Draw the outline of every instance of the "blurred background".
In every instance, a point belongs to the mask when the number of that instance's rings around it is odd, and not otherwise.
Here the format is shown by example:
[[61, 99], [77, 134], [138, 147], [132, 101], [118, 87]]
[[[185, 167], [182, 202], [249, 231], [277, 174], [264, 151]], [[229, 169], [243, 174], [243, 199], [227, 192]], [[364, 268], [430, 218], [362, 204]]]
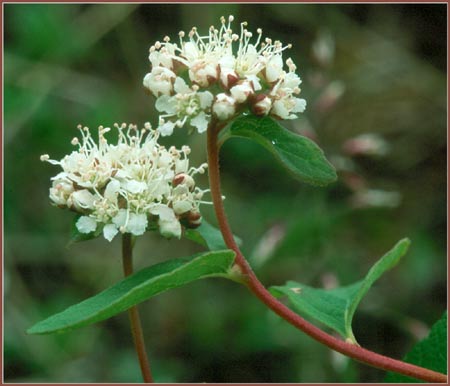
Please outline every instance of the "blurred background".
[[[307, 110], [298, 120], [282, 123], [292, 131], [314, 138], [339, 171], [339, 181], [326, 188], [311, 188], [292, 179], [262, 147], [240, 138], [227, 141], [221, 155], [225, 204], [234, 232], [244, 240], [243, 248], [263, 283], [278, 286], [289, 279], [324, 288], [350, 284], [362, 278], [374, 262], [404, 236], [412, 238], [411, 249], [399, 266], [385, 275], [363, 301], [355, 316], [354, 331], [361, 346], [399, 359], [425, 334], [446, 308], [446, 84], [446, 4], [361, 5], [299, 4], [146, 4], [4, 4], [4, 12], [4, 258], [4, 376], [6, 382], [137, 382], [141, 380], [125, 313], [101, 323], [61, 335], [27, 336], [24, 331], [37, 321], [101, 291], [122, 278], [119, 237], [110, 243], [101, 238], [67, 247], [73, 214], [50, 205], [48, 196], [49, 180], [59, 168], [38, 161], [42, 153], [58, 160], [73, 149], [70, 143], [79, 122], [93, 128], [118, 122], [156, 123], [154, 99], [145, 94], [141, 79], [149, 71], [148, 48], [156, 41], [196, 25], [200, 32], [219, 22], [219, 16], [233, 14], [237, 21], [248, 20], [250, 31], [262, 26], [265, 35], [294, 45], [289, 52], [303, 80], [302, 95], [308, 102]], [[207, 279], [161, 295], [140, 305], [147, 345], [157, 382], [380, 382], [385, 373], [350, 360], [323, 347], [275, 316], [239, 285], [219, 279]], [[134, 252], [136, 270], [166, 259], [198, 253], [202, 248], [186, 240], [168, 241], [149, 233], [139, 239]], [[190, 144], [194, 165], [206, 161], [205, 136], [191, 135], [179, 129], [165, 143]], [[215, 225], [212, 208], [203, 206], [204, 217]], [[198, 185], [207, 185], [206, 176]]]

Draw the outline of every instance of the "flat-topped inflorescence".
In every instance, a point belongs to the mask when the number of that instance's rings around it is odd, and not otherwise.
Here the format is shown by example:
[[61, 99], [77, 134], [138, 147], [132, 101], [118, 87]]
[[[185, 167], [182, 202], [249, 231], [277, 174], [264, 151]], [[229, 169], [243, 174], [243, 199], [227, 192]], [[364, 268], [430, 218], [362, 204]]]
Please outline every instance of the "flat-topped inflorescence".
[[[246, 21], [240, 24], [240, 34], [233, 33], [231, 26], [234, 16], [229, 16], [228, 21], [222, 16], [220, 30], [211, 25], [206, 35], [200, 35], [194, 26], [188, 34], [181, 30], [179, 34], [179, 43], [172, 43], [169, 37], [165, 37], [162, 42], [156, 42], [150, 49], [151, 72], [144, 77], [143, 84], [157, 98], [156, 107], [160, 114], [158, 131], [163, 135], [171, 135], [175, 127], [187, 126], [200, 132], [205, 132], [212, 117], [222, 121], [228, 121], [241, 112], [248, 110], [257, 115], [271, 115], [281, 119], [297, 119], [296, 113], [303, 112], [306, 106], [306, 100], [296, 97], [300, 92], [301, 80], [295, 72], [297, 68], [290, 57], [283, 63], [283, 52], [292, 46], [267, 38], [262, 39], [262, 29], [258, 28], [256, 40], [253, 44], [253, 33], [248, 30]], [[288, 71], [283, 68], [285, 63]]]
[[105, 238], [111, 241], [118, 232], [141, 235], [148, 229], [158, 229], [164, 237], [181, 237], [182, 226], [193, 227], [200, 225], [201, 221], [199, 206], [206, 191], [196, 187], [193, 176], [198, 173], [205, 173], [206, 163], [197, 168], [189, 166], [190, 147], [184, 146], [179, 150], [172, 146], [168, 149], [158, 144], [159, 131], [153, 130], [148, 123], [140, 130], [134, 125], [115, 125], [118, 132], [118, 140], [116, 144], [110, 144], [104, 135], [111, 129], [100, 126], [98, 130], [98, 143], [94, 141], [88, 128], [78, 126], [82, 139], [74, 138], [71, 143], [79, 148], [59, 161], [53, 160], [47, 155], [41, 156], [41, 160], [61, 167], [63, 171], [52, 178], [53, 183], [50, 189], [50, 199], [57, 207], [70, 209], [82, 215], [76, 223], [78, 231], [82, 233], [102, 232]]

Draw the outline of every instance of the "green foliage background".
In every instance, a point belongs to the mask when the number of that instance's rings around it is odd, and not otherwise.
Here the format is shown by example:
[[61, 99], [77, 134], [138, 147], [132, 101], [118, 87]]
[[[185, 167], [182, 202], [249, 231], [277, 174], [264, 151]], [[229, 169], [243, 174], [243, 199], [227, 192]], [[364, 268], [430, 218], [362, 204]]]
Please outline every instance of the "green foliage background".
[[[57, 168], [39, 162], [39, 155], [47, 153], [57, 160], [71, 150], [70, 141], [79, 122], [94, 128], [116, 122], [157, 122], [152, 98], [144, 94], [142, 79], [149, 69], [148, 47], [166, 35], [176, 38], [178, 30], [196, 25], [201, 31], [218, 22], [219, 16], [233, 14], [237, 21], [247, 20], [252, 31], [261, 26], [265, 35], [294, 45], [290, 53], [303, 80], [302, 96], [308, 100], [308, 110], [297, 120], [285, 124], [290, 130], [312, 136], [339, 170], [339, 181], [328, 188], [312, 188], [293, 180], [287, 171], [276, 165], [268, 151], [244, 139], [231, 139], [222, 150], [222, 167], [225, 204], [234, 232], [244, 241], [243, 248], [264, 283], [277, 286], [291, 279], [317, 287], [351, 283], [363, 277], [371, 265], [398, 240], [406, 235], [412, 239], [411, 250], [399, 266], [379, 281], [355, 314], [354, 331], [360, 345], [399, 359], [422, 337], [446, 307], [446, 5], [340, 5], [146, 4], [89, 5], [77, 4], [5, 4], [4, 9], [4, 207], [5, 211], [4, 288], [4, 374], [6, 382], [131, 382], [141, 380], [132, 347], [126, 314], [67, 334], [28, 337], [25, 332], [32, 324], [104, 289], [121, 279], [120, 241], [93, 240], [66, 248], [73, 214], [48, 205], [49, 178], [57, 173]], [[242, 287], [224, 280], [208, 279], [161, 295], [141, 305], [145, 335], [157, 382], [375, 382], [383, 379], [383, 373], [334, 354], [274, 316]], [[138, 240], [135, 250], [136, 268], [201, 251], [201, 247], [186, 240], [170, 242], [150, 233]], [[349, 156], [343, 143], [353, 137], [367, 132], [381, 134], [391, 149], [385, 156]], [[181, 130], [165, 141], [190, 144], [194, 163], [205, 162], [205, 136], [187, 134]], [[389, 200], [379, 207], [360, 199], [365, 187], [401, 193], [400, 204]], [[215, 224], [211, 208], [204, 207], [204, 217]], [[206, 176], [198, 185], [207, 185]]]

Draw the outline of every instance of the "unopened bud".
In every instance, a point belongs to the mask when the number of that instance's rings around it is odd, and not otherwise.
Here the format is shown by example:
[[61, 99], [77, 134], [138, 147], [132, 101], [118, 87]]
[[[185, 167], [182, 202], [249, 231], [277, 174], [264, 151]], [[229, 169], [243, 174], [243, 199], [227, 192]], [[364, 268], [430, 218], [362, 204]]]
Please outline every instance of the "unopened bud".
[[272, 101], [270, 98], [263, 94], [259, 94], [255, 96], [252, 107], [252, 111], [255, 115], [262, 116], [267, 115], [269, 112], [272, 106]]
[[200, 213], [196, 211], [189, 211], [186, 217], [186, 226], [189, 228], [196, 228], [200, 226], [202, 221], [202, 217]]
[[175, 187], [181, 184], [183, 184], [190, 190], [192, 190], [195, 186], [195, 182], [193, 178], [187, 174], [185, 173], [179, 173], [173, 178], [172, 183], [173, 187]]
[[232, 96], [236, 101], [238, 103], [244, 103], [248, 98], [248, 97], [254, 93], [254, 90], [251, 82], [247, 81], [242, 81], [244, 82], [240, 82], [235, 86], [230, 89], [230, 92]]
[[236, 108], [236, 101], [231, 97], [223, 93], [221, 93], [216, 96], [216, 100], [213, 105], [212, 109], [214, 113], [219, 120], [227, 120], [235, 114]]

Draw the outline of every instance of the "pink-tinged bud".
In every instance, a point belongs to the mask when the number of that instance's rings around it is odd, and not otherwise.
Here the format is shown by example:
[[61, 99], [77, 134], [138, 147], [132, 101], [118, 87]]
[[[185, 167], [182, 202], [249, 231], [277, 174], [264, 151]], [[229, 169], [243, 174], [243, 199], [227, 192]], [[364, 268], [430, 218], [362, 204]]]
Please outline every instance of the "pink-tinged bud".
[[202, 217], [200, 213], [195, 211], [189, 211], [186, 217], [186, 226], [189, 228], [196, 228], [200, 226], [202, 221]]
[[193, 178], [187, 174], [185, 173], [180, 173], [176, 175], [175, 176], [172, 181], [172, 186], [175, 187], [181, 184], [184, 184], [188, 189], [192, 191], [193, 190], [195, 186], [195, 182]]
[[268, 115], [272, 106], [272, 101], [270, 98], [263, 94], [257, 94], [254, 99], [253, 97], [252, 112], [256, 115], [261, 116]]
[[176, 187], [177, 186], [184, 182], [185, 176], [185, 174], [183, 173], [179, 173], [173, 178], [172, 182], [172, 186]]
[[216, 96], [216, 99], [213, 105], [212, 110], [213, 112], [219, 120], [226, 120], [230, 118], [235, 114], [236, 110], [236, 101], [231, 97], [223, 93], [221, 93]]

